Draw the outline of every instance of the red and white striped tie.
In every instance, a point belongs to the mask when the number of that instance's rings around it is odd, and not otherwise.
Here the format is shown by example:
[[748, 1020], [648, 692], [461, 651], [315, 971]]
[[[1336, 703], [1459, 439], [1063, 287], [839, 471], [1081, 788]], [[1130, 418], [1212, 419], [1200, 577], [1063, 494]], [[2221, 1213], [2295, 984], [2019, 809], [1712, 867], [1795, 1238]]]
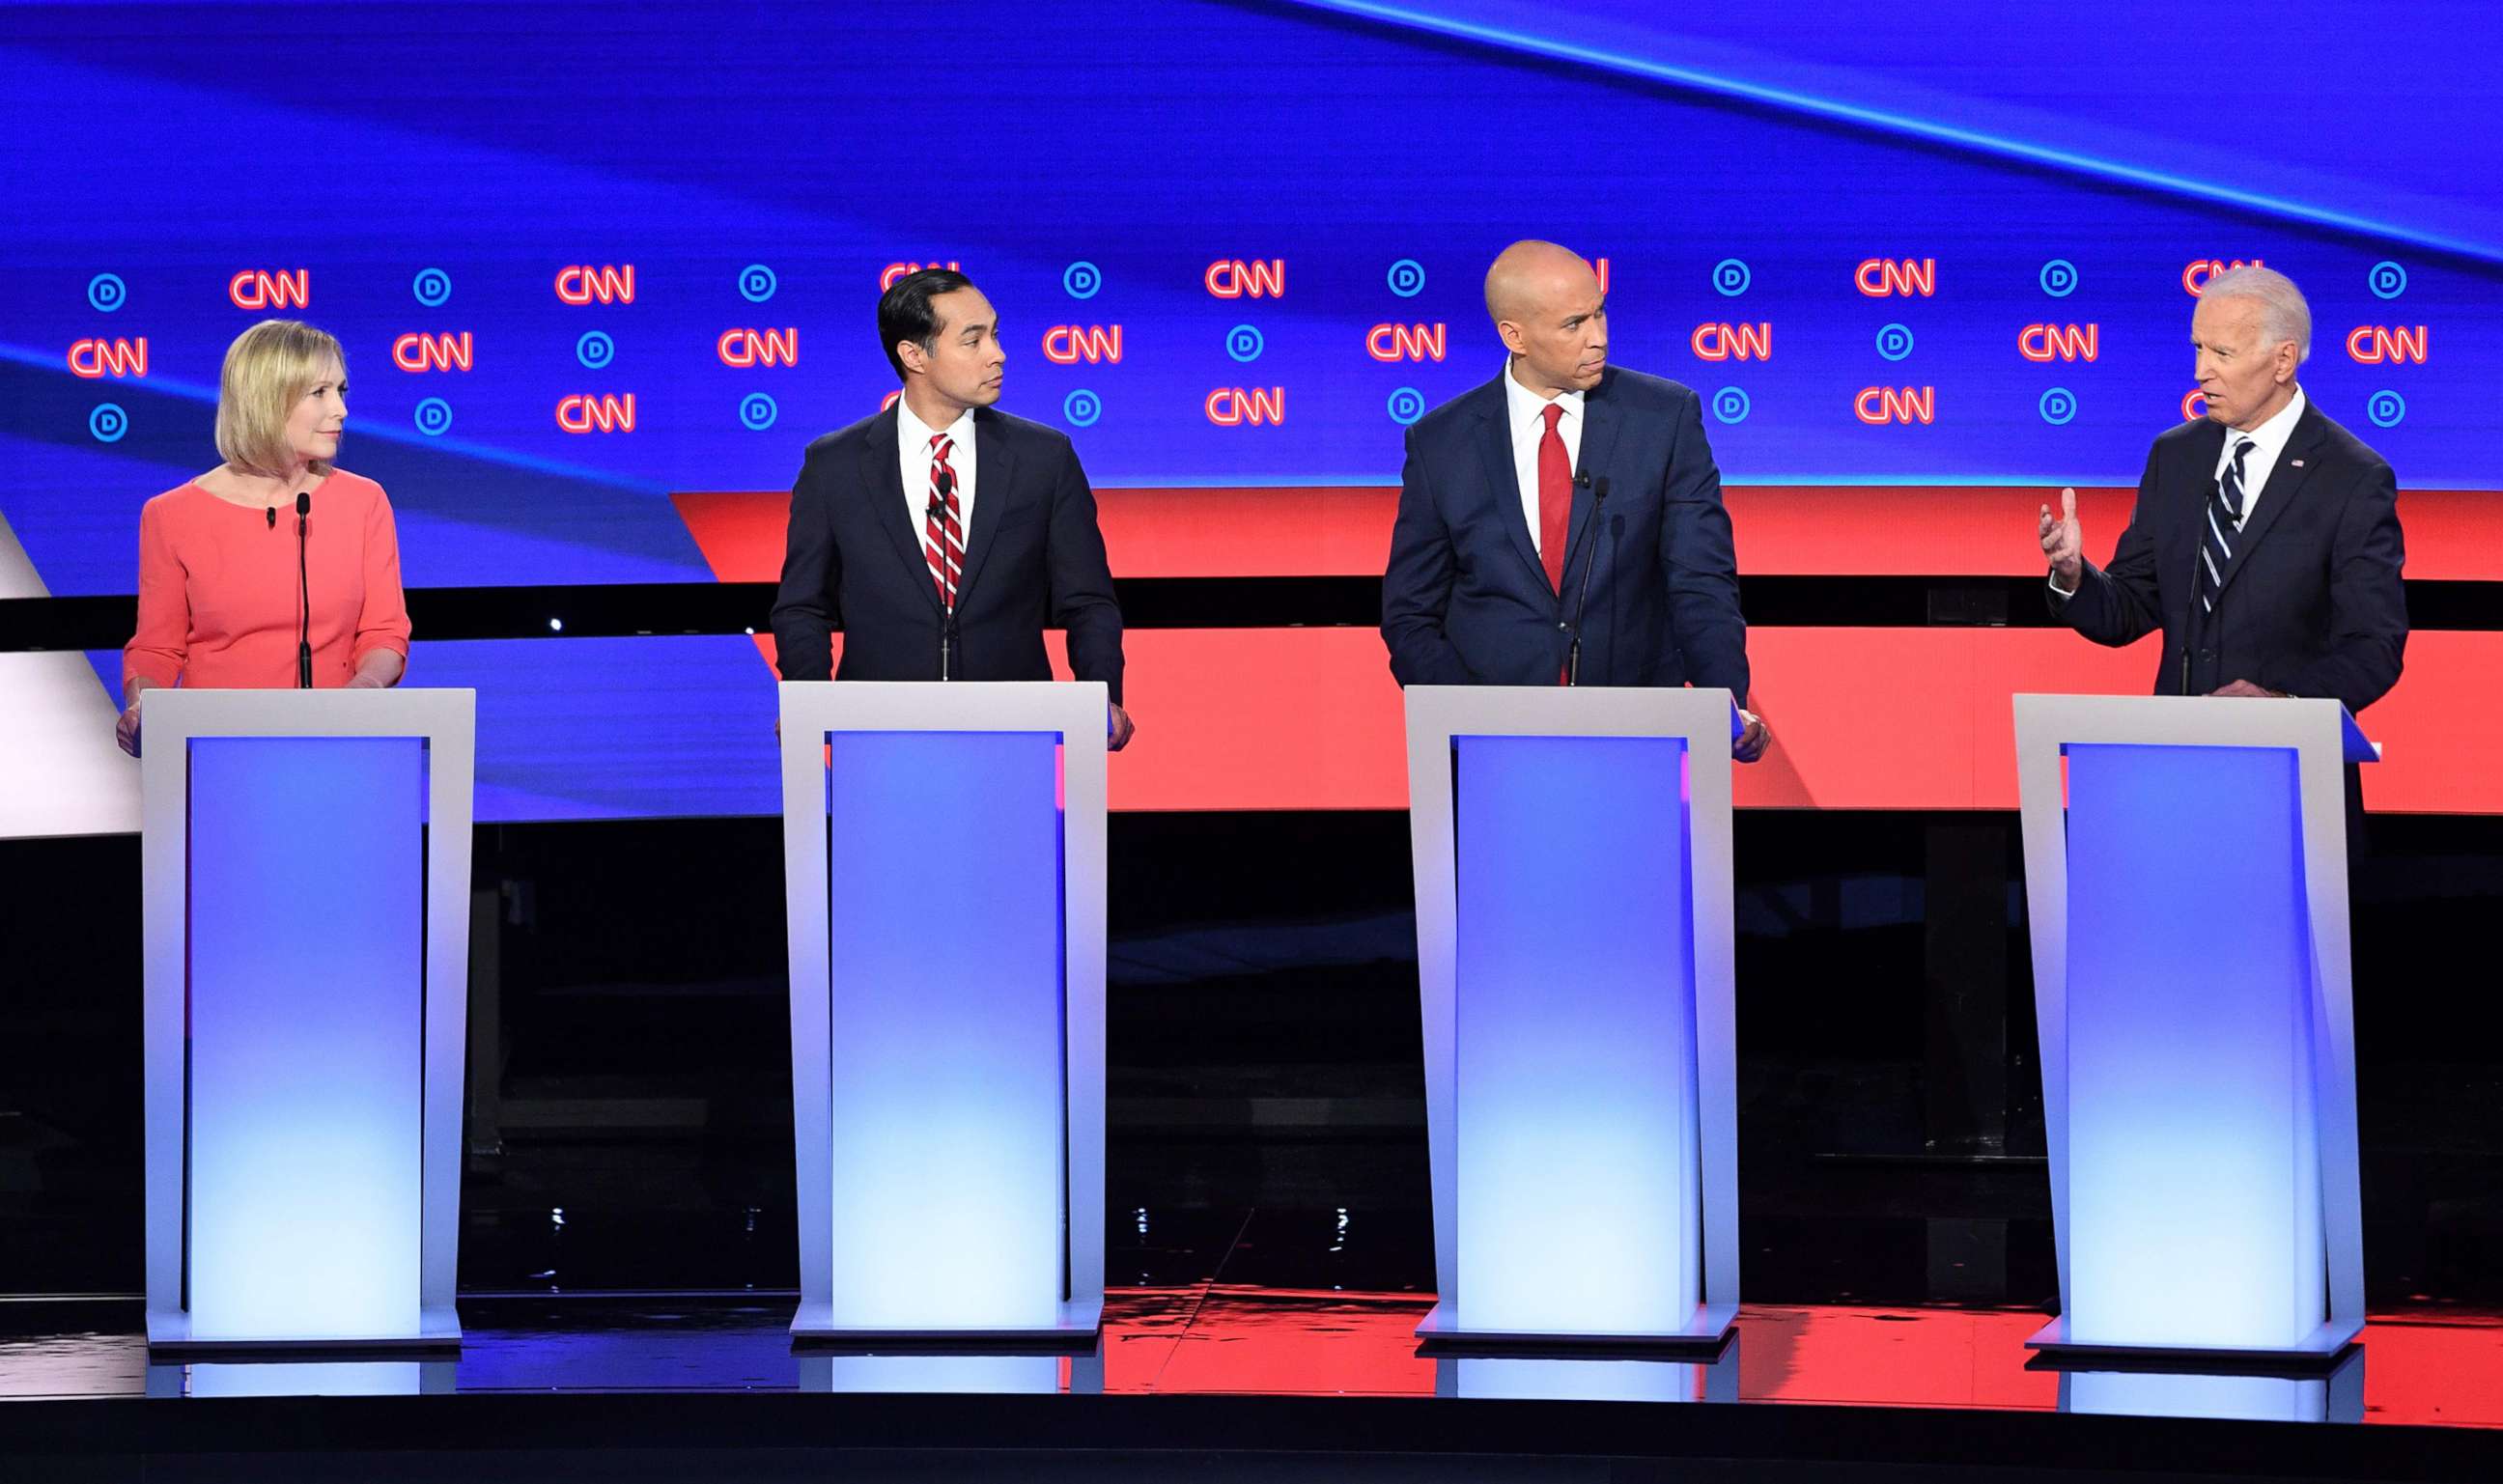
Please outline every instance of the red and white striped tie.
[[955, 604], [964, 561], [962, 513], [957, 488], [957, 478], [948, 461], [954, 443], [944, 433], [932, 435], [931, 443], [930, 498], [925, 510], [925, 556], [943, 605], [951, 612]]

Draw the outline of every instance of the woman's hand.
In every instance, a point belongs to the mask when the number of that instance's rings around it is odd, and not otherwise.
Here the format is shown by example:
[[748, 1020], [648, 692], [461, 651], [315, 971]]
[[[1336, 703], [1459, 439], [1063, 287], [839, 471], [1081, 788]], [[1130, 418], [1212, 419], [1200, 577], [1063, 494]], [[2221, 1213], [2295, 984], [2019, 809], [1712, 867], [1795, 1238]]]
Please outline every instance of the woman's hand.
[[346, 689], [383, 689], [394, 686], [404, 673], [405, 661], [397, 652], [387, 648], [380, 648], [366, 652], [359, 660]]
[[121, 750], [133, 758], [140, 757], [141, 743], [140, 696], [134, 695], [120, 716], [117, 726], [116, 740]]

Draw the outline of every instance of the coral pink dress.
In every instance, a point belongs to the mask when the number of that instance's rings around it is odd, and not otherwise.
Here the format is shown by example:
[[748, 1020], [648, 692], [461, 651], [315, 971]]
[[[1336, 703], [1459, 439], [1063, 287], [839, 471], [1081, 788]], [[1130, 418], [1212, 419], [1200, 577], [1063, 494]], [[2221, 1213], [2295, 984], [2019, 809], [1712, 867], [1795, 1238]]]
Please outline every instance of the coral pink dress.
[[[274, 523], [262, 507], [237, 505], [191, 482], [149, 500], [142, 511], [136, 632], [124, 649], [123, 681], [142, 676], [159, 685], [231, 689], [286, 689], [296, 685], [299, 599], [296, 519], [291, 503], [278, 510]], [[312, 489], [306, 544], [314, 687], [344, 688], [364, 656], [380, 648], [407, 656], [409, 634], [392, 510], [379, 484], [336, 469]]]

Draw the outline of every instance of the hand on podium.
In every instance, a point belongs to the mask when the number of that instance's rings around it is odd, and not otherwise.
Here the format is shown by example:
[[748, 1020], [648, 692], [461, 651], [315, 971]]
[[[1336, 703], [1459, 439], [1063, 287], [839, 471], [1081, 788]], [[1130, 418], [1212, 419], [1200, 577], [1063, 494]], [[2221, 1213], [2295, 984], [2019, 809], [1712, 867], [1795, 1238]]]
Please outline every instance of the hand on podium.
[[2289, 693], [2266, 689], [2248, 681], [2238, 679], [2228, 685], [2209, 693], [2213, 696], [2228, 697], [2259, 697], [2285, 698]]
[[1741, 708], [1739, 714], [1743, 726], [1742, 734], [1732, 742], [1732, 755], [1734, 760], [1744, 763], [1758, 761], [1768, 746], [1769, 738], [1768, 727], [1757, 714]]
[[155, 683], [143, 676], [134, 676], [129, 680], [125, 692], [125, 706], [118, 719], [116, 740], [122, 751], [134, 758], [141, 757], [141, 700], [147, 691], [154, 688]]
[[2061, 493], [2061, 511], [2056, 519], [2047, 503], [2040, 508], [2038, 532], [2044, 556], [2050, 564], [2055, 582], [2064, 590], [2074, 592], [2081, 579], [2082, 563], [2082, 532], [2076, 514], [2076, 499], [2074, 488], [2064, 488]]
[[1118, 752], [1128, 743], [1135, 731], [1134, 724], [1124, 709], [1119, 704], [1113, 704], [1109, 707], [1107, 751]]

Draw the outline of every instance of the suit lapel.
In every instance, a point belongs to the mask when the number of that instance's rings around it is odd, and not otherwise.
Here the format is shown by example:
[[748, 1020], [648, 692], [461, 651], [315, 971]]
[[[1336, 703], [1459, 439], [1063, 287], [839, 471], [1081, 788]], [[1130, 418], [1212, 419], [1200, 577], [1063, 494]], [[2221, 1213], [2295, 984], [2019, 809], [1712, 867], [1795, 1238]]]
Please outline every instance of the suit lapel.
[[1612, 367], [1585, 397], [1577, 474], [1589, 477], [1577, 480], [1572, 490], [1565, 569], [1569, 583], [1595, 505], [1594, 483], [1606, 474], [1621, 425], [1620, 411], [1609, 394], [1617, 372]]
[[861, 487], [873, 506], [873, 521], [887, 533], [899, 556], [909, 568], [910, 583], [934, 612], [940, 611], [939, 598], [923, 550], [922, 537], [910, 522], [901, 476], [899, 415], [892, 406], [872, 424], [860, 460]]
[[969, 591], [977, 578], [993, 543], [992, 538], [1011, 501], [1019, 496], [1014, 478], [1015, 459], [996, 414], [982, 408], [975, 413], [976, 472], [976, 501], [968, 519], [965, 563], [958, 586], [957, 609], [963, 612]]
[[1479, 438], [1490, 491], [1493, 494], [1497, 518], [1511, 538], [1512, 545], [1543, 586], [1547, 579], [1529, 531], [1513, 450], [1508, 416], [1508, 397], [1500, 378], [1509, 374], [1508, 369], [1485, 389], [1490, 399], [1483, 411]]
[[2218, 595], [2228, 589], [2253, 550], [2299, 496], [2318, 459], [2312, 456], [2323, 435], [2323, 417], [2314, 406], [2308, 405], [2280, 453], [2247, 521], [2234, 538], [2230, 556], [2219, 577]]

